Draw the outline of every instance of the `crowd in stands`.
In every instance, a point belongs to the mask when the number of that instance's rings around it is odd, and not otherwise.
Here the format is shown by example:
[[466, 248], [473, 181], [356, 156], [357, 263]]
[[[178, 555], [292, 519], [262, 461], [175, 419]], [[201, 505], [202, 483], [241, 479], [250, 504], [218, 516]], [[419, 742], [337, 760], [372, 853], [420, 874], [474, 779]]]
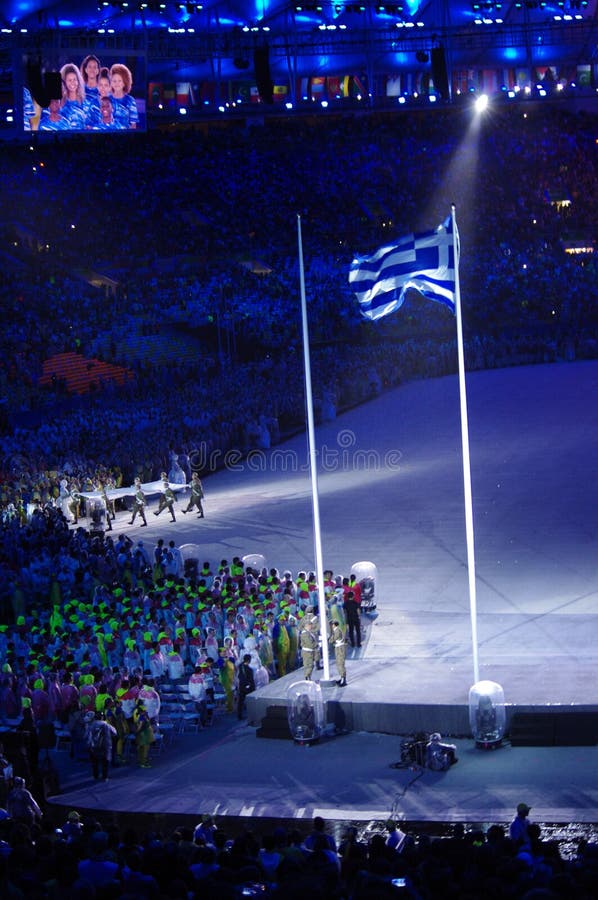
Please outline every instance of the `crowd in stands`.
[[[5, 480], [23, 468], [44, 472], [76, 454], [92, 470], [99, 460], [130, 478], [141, 454], [158, 474], [170, 448], [247, 449], [268, 444], [302, 424], [304, 415], [296, 214], [301, 212], [316, 411], [323, 418], [410, 379], [456, 371], [455, 324], [446, 308], [413, 297], [402, 312], [376, 325], [361, 322], [347, 279], [350, 260], [393, 237], [442, 222], [456, 199], [462, 250], [460, 270], [466, 344], [466, 366], [470, 369], [595, 357], [597, 350], [594, 256], [565, 254], [566, 238], [593, 248], [598, 176], [595, 145], [597, 125], [593, 115], [549, 107], [505, 109], [486, 118], [476, 135], [465, 136], [465, 110], [268, 122], [258, 128], [121, 136], [116, 142], [78, 139], [7, 147], [0, 212], [3, 242], [0, 292], [7, 317], [1, 340], [0, 458]], [[98, 385], [81, 399], [67, 397], [60, 380], [40, 391], [39, 379], [44, 359], [73, 348], [86, 357], [124, 364], [135, 376], [121, 387]], [[172, 328], [197, 336], [196, 355], [178, 354]], [[91, 286], [88, 272], [109, 276], [116, 288]], [[264, 275], [251, 271], [254, 263], [264, 264]], [[468, 177], [454, 161], [464, 158]]]

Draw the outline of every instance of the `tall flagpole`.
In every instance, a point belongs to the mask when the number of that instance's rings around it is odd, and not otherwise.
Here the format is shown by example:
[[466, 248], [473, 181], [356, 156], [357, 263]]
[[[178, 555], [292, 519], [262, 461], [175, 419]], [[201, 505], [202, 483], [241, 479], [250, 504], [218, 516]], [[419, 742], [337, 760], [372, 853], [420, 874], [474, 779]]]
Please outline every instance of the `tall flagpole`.
[[463, 340], [459, 272], [459, 247], [455, 204], [451, 208], [455, 273], [455, 308], [457, 333], [459, 389], [463, 467], [463, 473], [468, 574], [474, 684], [479, 681], [476, 584], [474, 534], [468, 423]]
[[305, 383], [308, 429], [309, 453], [312, 493], [312, 500], [315, 554], [316, 558], [316, 572], [318, 587], [318, 609], [322, 642], [323, 672], [324, 680], [329, 681], [328, 640], [321, 539], [317, 479], [317, 454], [315, 442], [315, 434], [312, 392], [308, 326], [302, 246], [301, 218], [298, 213], [297, 219], [301, 304]]

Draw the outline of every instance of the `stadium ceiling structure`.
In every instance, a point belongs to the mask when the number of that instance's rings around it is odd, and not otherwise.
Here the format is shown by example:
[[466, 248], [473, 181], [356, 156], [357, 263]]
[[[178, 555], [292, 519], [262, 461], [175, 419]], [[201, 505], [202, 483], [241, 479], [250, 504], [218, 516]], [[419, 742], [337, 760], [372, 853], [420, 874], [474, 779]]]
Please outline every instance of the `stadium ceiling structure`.
[[62, 51], [70, 46], [119, 45], [145, 51], [154, 77], [195, 77], [202, 69], [219, 77], [230, 77], [254, 68], [255, 54], [266, 54], [273, 78], [328, 75], [388, 73], [427, 67], [433, 51], [441, 51], [449, 69], [494, 69], [548, 67], [571, 70], [583, 64], [594, 72], [598, 65], [598, 0], [423, 0], [340, 2], [334, 0], [208, 0], [188, 3], [158, 0], [5, 0], [0, 17], [2, 47], [11, 42], [25, 49], [50, 45]]

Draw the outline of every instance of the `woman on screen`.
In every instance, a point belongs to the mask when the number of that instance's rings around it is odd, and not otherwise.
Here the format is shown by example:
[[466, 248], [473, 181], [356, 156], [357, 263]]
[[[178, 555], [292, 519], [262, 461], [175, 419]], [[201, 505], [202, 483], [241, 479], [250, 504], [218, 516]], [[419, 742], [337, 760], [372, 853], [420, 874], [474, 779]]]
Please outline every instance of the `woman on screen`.
[[61, 102], [58, 98], [54, 98], [49, 101], [49, 107], [42, 109], [39, 126], [39, 131], [56, 131], [68, 129], [69, 125], [68, 121], [62, 113]]
[[99, 99], [98, 82], [101, 70], [101, 65], [99, 60], [94, 54], [88, 54], [81, 62], [80, 70], [85, 86], [85, 93], [88, 98], [96, 101]]
[[30, 90], [25, 85], [23, 88], [23, 103], [24, 125], [24, 131], [32, 131], [32, 120], [34, 119], [36, 112], [34, 102]]
[[100, 114], [99, 121], [93, 126], [93, 130], [100, 131], [108, 131], [121, 130], [125, 127], [114, 120], [114, 108], [110, 97], [107, 96], [100, 99]]
[[62, 82], [62, 100], [61, 104], [62, 114], [68, 121], [68, 125], [71, 130], [85, 130], [88, 105], [85, 98], [85, 85], [78, 67], [72, 63], [67, 63], [60, 70]]
[[101, 70], [101, 65], [99, 60], [94, 54], [89, 54], [81, 61], [80, 70], [85, 88], [85, 97], [87, 102], [86, 121], [86, 127], [91, 128], [100, 118], [98, 81]]
[[110, 68], [110, 78], [115, 122], [128, 129], [136, 129], [139, 119], [137, 105], [135, 100], [130, 93], [132, 86], [132, 74], [126, 65], [117, 63]]
[[97, 89], [98, 95], [96, 100], [91, 103], [86, 124], [87, 128], [93, 130], [105, 130], [105, 124], [107, 115], [106, 110], [106, 104], [104, 104], [104, 112], [102, 115], [102, 101], [107, 99], [112, 108], [112, 121], [113, 119], [114, 105], [112, 99], [110, 76], [109, 71], [107, 67], [102, 67], [98, 75], [97, 82]]

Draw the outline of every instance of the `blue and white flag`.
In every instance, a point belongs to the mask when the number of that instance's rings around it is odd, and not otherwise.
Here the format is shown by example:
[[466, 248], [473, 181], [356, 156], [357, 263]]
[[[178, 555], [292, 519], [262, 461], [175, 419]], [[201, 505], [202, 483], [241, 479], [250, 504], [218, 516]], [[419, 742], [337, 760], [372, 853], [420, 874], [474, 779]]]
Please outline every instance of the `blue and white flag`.
[[429, 299], [445, 304], [455, 313], [455, 260], [452, 219], [450, 217], [434, 231], [408, 235], [394, 243], [381, 247], [374, 254], [354, 259], [350, 269], [349, 282], [356, 294], [363, 315], [368, 319], [377, 320], [399, 309], [403, 303], [407, 290], [412, 287]]

